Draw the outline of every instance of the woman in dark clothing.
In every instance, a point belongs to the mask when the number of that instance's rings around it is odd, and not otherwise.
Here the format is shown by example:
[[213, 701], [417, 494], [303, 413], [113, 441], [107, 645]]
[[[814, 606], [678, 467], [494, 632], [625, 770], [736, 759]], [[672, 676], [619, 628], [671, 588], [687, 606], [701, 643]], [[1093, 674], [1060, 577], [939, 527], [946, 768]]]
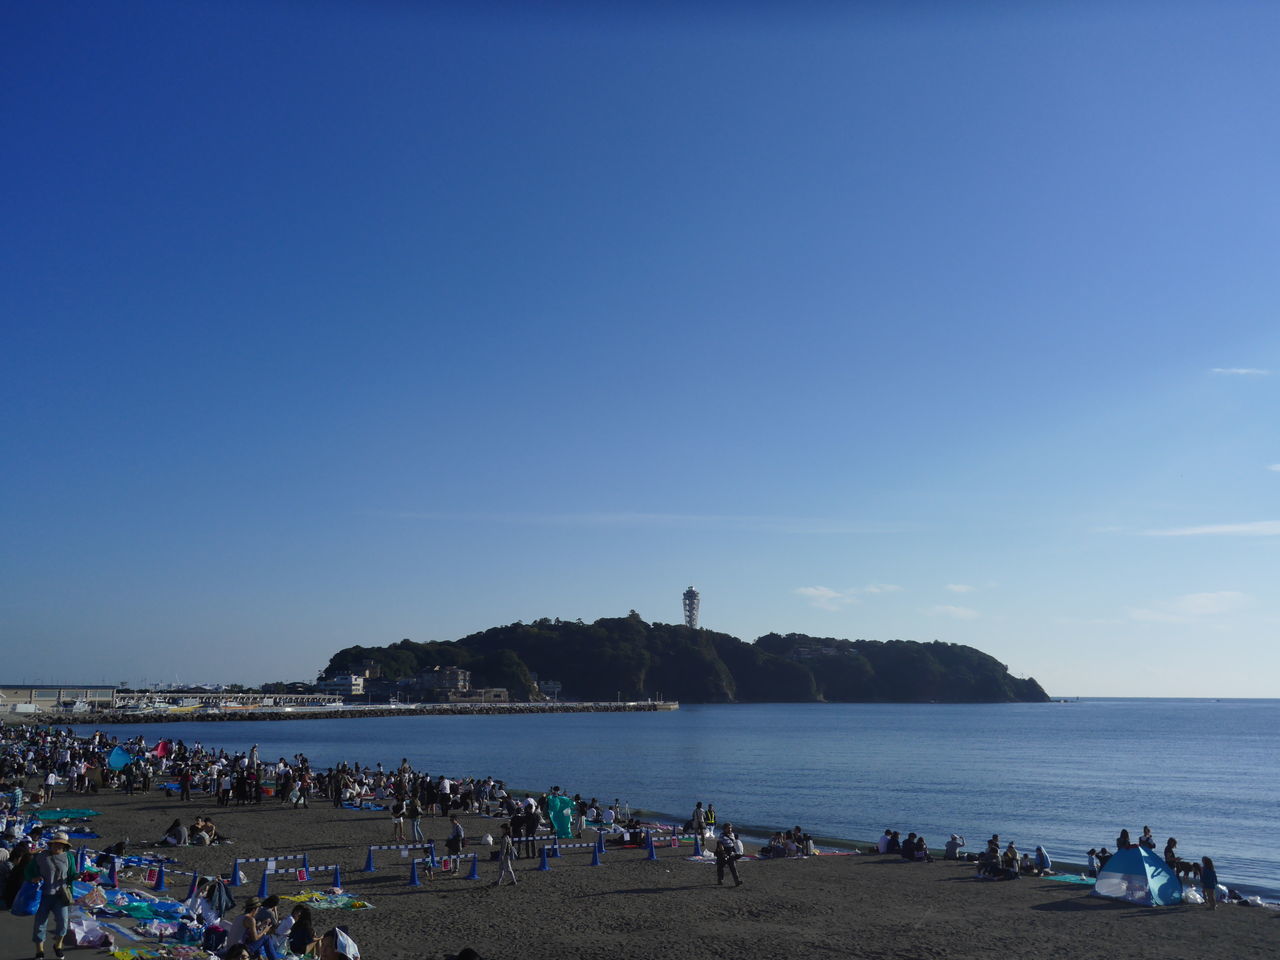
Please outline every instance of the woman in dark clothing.
[[1203, 888], [1205, 901], [1210, 910], [1215, 910], [1217, 894], [1216, 887], [1218, 882], [1215, 868], [1211, 858], [1206, 856], [1202, 858], [1201, 880]]
[[289, 931], [287, 939], [290, 953], [300, 956], [313, 952], [319, 939], [314, 930], [314, 925], [311, 911], [309, 907], [299, 904], [292, 909], [293, 923]]

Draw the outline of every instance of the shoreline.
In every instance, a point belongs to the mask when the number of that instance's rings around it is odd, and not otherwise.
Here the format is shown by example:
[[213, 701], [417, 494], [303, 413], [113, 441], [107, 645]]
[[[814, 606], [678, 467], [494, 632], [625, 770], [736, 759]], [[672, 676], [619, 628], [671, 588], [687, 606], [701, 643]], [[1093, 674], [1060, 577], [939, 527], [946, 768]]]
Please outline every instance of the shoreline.
[[[590, 852], [569, 849], [543, 873], [536, 858], [516, 861], [517, 887], [492, 888], [497, 869], [483, 844], [468, 845], [467, 852], [479, 852], [479, 881], [445, 875], [410, 887], [408, 861], [392, 851], [379, 852], [374, 873], [362, 872], [369, 845], [390, 844], [390, 821], [385, 812], [347, 810], [320, 803], [298, 810], [269, 798], [259, 805], [220, 807], [203, 794], [185, 803], [158, 790], [148, 794], [56, 794], [54, 804], [102, 811], [92, 822], [102, 839], [81, 841], [98, 850], [128, 834], [132, 853], [161, 853], [179, 860], [172, 869], [228, 874], [234, 860], [307, 853], [314, 866], [339, 864], [345, 891], [374, 905], [372, 910], [316, 912], [317, 926], [347, 925], [366, 960], [446, 958], [469, 946], [486, 959], [563, 960], [565, 956], [619, 960], [700, 960], [707, 957], [753, 960], [825, 954], [874, 958], [932, 957], [941, 960], [976, 960], [996, 955], [1094, 959], [1100, 953], [1158, 954], [1171, 960], [1259, 959], [1273, 955], [1276, 911], [1232, 906], [1213, 913], [1199, 906], [1145, 908], [1094, 897], [1079, 885], [1031, 877], [1005, 883], [976, 881], [967, 862], [908, 863], [895, 856], [820, 855], [803, 859], [740, 862], [743, 887], [717, 886], [714, 865], [687, 860], [691, 848], [658, 847], [655, 862], [642, 849], [607, 849], [598, 868], [590, 866]], [[188, 820], [197, 815], [214, 817], [233, 845], [139, 849], [140, 841], [156, 840], [175, 816]], [[270, 892], [285, 895], [328, 886], [331, 878], [318, 872], [310, 885], [299, 884], [288, 873], [270, 877]], [[5, 943], [29, 947], [30, 920], [7, 915], [0, 923]], [[469, 838], [497, 832], [497, 820], [469, 814], [461, 818]], [[239, 904], [258, 889], [263, 864], [244, 865], [247, 883], [233, 890]], [[423, 819], [425, 835], [440, 842], [447, 831], [446, 818]], [[167, 896], [183, 897], [189, 878], [171, 872]], [[137, 873], [128, 886], [146, 887]], [[155, 946], [145, 941], [123, 947]]]
[[312, 719], [357, 719], [373, 717], [451, 715], [527, 715], [585, 713], [645, 713], [679, 710], [679, 703], [675, 701], [605, 702], [419, 704], [411, 706], [358, 706], [339, 709], [279, 709], [271, 708], [237, 709], [218, 712], [160, 712], [156, 713], [116, 712], [1, 714], [0, 721], [7, 725], [31, 725], [51, 727], [202, 722], [282, 721]]

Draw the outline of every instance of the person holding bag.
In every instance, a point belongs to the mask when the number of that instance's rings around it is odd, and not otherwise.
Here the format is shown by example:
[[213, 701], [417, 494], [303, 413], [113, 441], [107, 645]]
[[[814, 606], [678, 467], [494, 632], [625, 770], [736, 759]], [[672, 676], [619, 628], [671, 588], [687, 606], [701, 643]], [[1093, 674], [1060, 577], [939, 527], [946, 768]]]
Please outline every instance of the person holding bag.
[[75, 864], [68, 835], [61, 831], [54, 834], [48, 841], [46, 848], [35, 855], [26, 868], [26, 879], [39, 881], [41, 890], [40, 904], [34, 915], [33, 938], [36, 945], [35, 960], [43, 960], [46, 929], [49, 918], [54, 918], [54, 937], [53, 952], [56, 960], [64, 960], [63, 941], [68, 930], [70, 910], [74, 898], [72, 888], [75, 872]]

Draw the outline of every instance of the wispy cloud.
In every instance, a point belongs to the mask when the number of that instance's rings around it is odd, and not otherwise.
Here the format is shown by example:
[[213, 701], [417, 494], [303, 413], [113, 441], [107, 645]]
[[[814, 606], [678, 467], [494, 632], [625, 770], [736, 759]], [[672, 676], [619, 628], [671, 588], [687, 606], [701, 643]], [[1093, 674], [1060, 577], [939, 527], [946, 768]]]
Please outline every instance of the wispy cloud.
[[1253, 521], [1251, 522], [1207, 525], [1166, 529], [1143, 530], [1143, 535], [1150, 536], [1280, 536], [1280, 521]]
[[947, 584], [945, 588], [947, 590], [954, 593], [963, 594], [972, 592], [976, 589], [974, 586], [966, 584]]
[[1268, 465], [1267, 470], [1275, 472], [1280, 472], [1280, 463]]
[[949, 605], [936, 605], [925, 612], [932, 615], [945, 616], [959, 620], [973, 620], [978, 618], [982, 615], [976, 610], [968, 607]]
[[833, 534], [891, 532], [887, 526], [865, 525], [829, 518], [750, 515], [691, 514], [649, 512], [602, 512], [533, 514], [525, 513], [452, 513], [436, 511], [399, 511], [391, 514], [396, 519], [430, 521], [463, 521], [538, 526], [616, 527], [689, 529], [799, 534]]
[[902, 587], [891, 584], [873, 584], [863, 587], [837, 590], [822, 586], [797, 587], [793, 592], [798, 595], [807, 598], [813, 606], [823, 610], [836, 611], [852, 604], [860, 603], [863, 596], [890, 593], [902, 591]]
[[1246, 607], [1250, 601], [1250, 597], [1241, 591], [1217, 591], [1187, 594], [1178, 597], [1167, 603], [1154, 608], [1128, 608], [1127, 613], [1129, 619], [1141, 622], [1172, 623], [1184, 623], [1234, 613]]
[[1210, 372], [1216, 375], [1243, 376], [1268, 376], [1272, 373], [1269, 369], [1237, 367], [1239, 368], [1212, 368]]

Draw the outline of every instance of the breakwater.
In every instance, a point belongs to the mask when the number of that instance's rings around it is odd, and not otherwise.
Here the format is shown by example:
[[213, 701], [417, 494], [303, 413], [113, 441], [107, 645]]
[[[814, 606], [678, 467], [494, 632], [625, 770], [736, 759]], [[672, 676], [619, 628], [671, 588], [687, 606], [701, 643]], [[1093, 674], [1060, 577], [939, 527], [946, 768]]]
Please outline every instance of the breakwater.
[[7, 721], [60, 726], [71, 724], [149, 724], [173, 722], [226, 722], [372, 718], [377, 717], [558, 714], [571, 713], [613, 713], [677, 711], [680, 703], [671, 701], [508, 703], [448, 703], [405, 706], [363, 706], [338, 709], [242, 709], [214, 712], [159, 712], [113, 711], [82, 713], [54, 713], [11, 715], [6, 717]]

